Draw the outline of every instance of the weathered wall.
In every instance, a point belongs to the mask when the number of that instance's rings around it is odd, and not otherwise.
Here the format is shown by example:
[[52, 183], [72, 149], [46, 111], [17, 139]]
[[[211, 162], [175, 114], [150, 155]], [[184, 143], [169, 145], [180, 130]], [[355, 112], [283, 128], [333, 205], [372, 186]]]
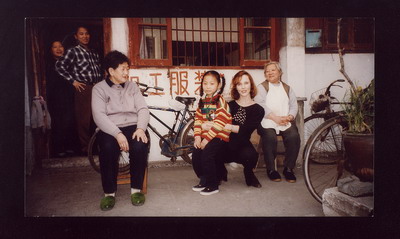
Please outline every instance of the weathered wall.
[[112, 18], [111, 21], [111, 50], [117, 50], [127, 55], [128, 55], [129, 37], [129, 31], [128, 27], [127, 20], [126, 18]]
[[287, 83], [293, 88], [295, 92], [298, 97], [306, 97], [305, 90], [305, 52], [304, 48], [305, 44], [304, 29], [304, 18], [287, 18], [285, 19], [281, 19], [281, 25], [282, 27], [281, 32], [282, 46], [279, 53], [281, 66], [284, 73], [282, 77], [282, 80]]
[[[305, 91], [308, 101], [305, 105], [305, 115], [306, 117], [310, 115], [310, 108], [308, 103], [310, 99], [310, 95], [314, 92], [328, 86], [333, 81], [337, 79], [345, 79], [343, 75], [339, 72], [340, 66], [340, 62], [338, 54], [306, 54], [305, 61], [306, 71], [306, 78]], [[374, 77], [374, 54], [345, 54], [344, 59], [345, 69], [350, 78], [355, 84], [363, 87], [367, 86]], [[350, 87], [345, 81], [344, 83], [338, 83], [343, 86], [343, 88], [335, 87], [332, 88], [332, 95], [342, 101], [346, 91]], [[335, 108], [340, 109], [340, 106]]]

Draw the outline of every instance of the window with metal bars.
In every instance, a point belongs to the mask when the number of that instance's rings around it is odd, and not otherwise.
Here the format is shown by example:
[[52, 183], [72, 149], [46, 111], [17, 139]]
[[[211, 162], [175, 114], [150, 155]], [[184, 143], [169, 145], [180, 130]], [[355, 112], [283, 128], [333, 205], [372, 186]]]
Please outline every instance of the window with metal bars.
[[272, 18], [132, 18], [127, 21], [133, 33], [133, 40], [130, 45], [133, 50], [130, 51], [134, 60], [133, 65], [144, 66], [209, 66], [227, 67], [250, 66], [261, 66], [266, 62], [270, 60], [277, 60], [277, 45], [278, 39], [276, 36], [277, 20]]
[[173, 65], [180, 66], [239, 66], [239, 22], [238, 18], [172, 18], [172, 55]]

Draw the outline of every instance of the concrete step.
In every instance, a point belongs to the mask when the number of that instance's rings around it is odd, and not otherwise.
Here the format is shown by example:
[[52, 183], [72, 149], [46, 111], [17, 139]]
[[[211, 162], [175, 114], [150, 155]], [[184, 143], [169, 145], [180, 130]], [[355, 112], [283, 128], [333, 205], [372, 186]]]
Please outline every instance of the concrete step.
[[323, 200], [322, 201], [323, 211], [326, 216], [343, 216], [366, 217], [373, 216], [374, 201], [373, 196], [355, 197], [350, 196], [338, 191], [338, 187], [334, 187], [325, 190], [322, 196]]

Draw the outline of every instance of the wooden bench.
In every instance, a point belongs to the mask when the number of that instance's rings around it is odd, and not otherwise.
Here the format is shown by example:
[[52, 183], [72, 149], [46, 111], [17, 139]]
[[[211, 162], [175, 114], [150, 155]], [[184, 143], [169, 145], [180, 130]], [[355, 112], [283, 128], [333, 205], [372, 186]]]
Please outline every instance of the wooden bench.
[[[127, 173], [119, 174], [118, 175], [117, 180], [117, 184], [119, 185], [130, 184], [130, 175], [129, 170]], [[148, 172], [148, 168], [146, 168], [145, 171], [144, 179], [143, 184], [142, 191], [145, 195], [147, 192], [147, 188]]]
[[[296, 163], [298, 166], [302, 164], [302, 154], [304, 147], [304, 102], [308, 99], [305, 97], [297, 97], [298, 108], [298, 112], [296, 116], [296, 125], [298, 129], [300, 136], [301, 141], [299, 154]], [[252, 134], [250, 140], [255, 148], [259, 155], [257, 167], [265, 167], [264, 154], [261, 145], [261, 138], [256, 129]], [[276, 166], [282, 166], [284, 157], [285, 150], [283, 142], [282, 136], [278, 136], [277, 155], [277, 159], [275, 160]]]

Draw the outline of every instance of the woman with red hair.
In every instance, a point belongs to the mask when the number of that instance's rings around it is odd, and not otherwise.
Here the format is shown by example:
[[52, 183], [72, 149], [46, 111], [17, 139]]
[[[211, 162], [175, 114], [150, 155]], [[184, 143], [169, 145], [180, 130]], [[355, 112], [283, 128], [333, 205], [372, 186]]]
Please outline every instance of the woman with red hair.
[[226, 124], [225, 128], [231, 131], [229, 138], [229, 143], [225, 145], [221, 151], [221, 158], [223, 161], [218, 164], [218, 174], [222, 180], [227, 181], [227, 172], [224, 166], [224, 163], [236, 162], [243, 165], [246, 184], [249, 186], [260, 188], [261, 186], [253, 171], [256, 166], [258, 158], [258, 154], [250, 141], [251, 134], [258, 128], [264, 115], [264, 111], [263, 107], [256, 103], [253, 99], [257, 93], [257, 88], [251, 75], [245, 71], [240, 71], [232, 78], [231, 89], [231, 96], [233, 100], [229, 104], [230, 112], [232, 116], [232, 124]]

